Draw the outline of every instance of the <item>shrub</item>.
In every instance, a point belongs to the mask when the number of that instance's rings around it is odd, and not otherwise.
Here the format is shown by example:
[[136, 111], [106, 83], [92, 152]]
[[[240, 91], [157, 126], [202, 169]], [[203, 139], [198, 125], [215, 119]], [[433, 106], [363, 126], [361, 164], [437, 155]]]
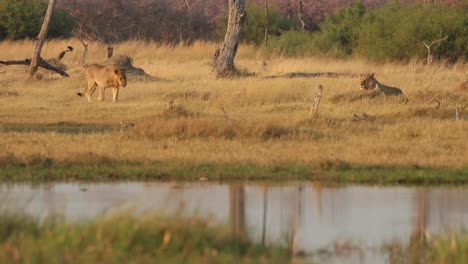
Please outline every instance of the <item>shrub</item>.
[[303, 56], [312, 55], [316, 54], [316, 50], [313, 46], [313, 35], [306, 32], [302, 32], [291, 30], [292, 31], [283, 32], [280, 37], [276, 37], [271, 39], [267, 48], [263, 47], [262, 49], [267, 53], [273, 54], [277, 54], [290, 57], [296, 57]]
[[[264, 39], [265, 25], [265, 15], [264, 8], [257, 4], [247, 4], [246, 8], [246, 12], [247, 16], [245, 20], [242, 35], [242, 42], [254, 44], [258, 45], [262, 43]], [[275, 6], [269, 6], [269, 36], [280, 36], [283, 31], [288, 31], [293, 27], [294, 23], [293, 21], [289, 20], [282, 15]], [[226, 16], [222, 18], [221, 28], [219, 31], [219, 38], [222, 39], [226, 31], [228, 18], [226, 14]]]
[[337, 14], [327, 18], [320, 26], [320, 32], [310, 33], [294, 31], [284, 33], [271, 41], [272, 45], [268, 48], [269, 52], [279, 53], [286, 56], [321, 55], [341, 57], [357, 56], [376, 61], [394, 60], [407, 61], [412, 58], [424, 59], [427, 55], [427, 51], [422, 42], [430, 43], [435, 40], [448, 36], [447, 39], [432, 46], [431, 53], [437, 59], [452, 61], [468, 59], [468, 15], [466, 8], [462, 5], [449, 6], [441, 5], [404, 5], [397, 2], [375, 9], [366, 9], [360, 1], [342, 9]]
[[[11, 39], [34, 38], [37, 36], [40, 30], [47, 7], [47, 4], [41, 1], [33, 0], [0, 0], [0, 39], [10, 38]], [[56, 9], [53, 14], [49, 30], [49, 37], [70, 37], [73, 29], [73, 20], [66, 12]]]
[[325, 20], [320, 26], [320, 31], [314, 35], [313, 43], [313, 47], [323, 53], [338, 56], [344, 56], [351, 55], [357, 44], [361, 26], [361, 21], [366, 11], [365, 7], [361, 2], [357, 2], [339, 11], [337, 15], [329, 16]]
[[341, 10], [335, 15], [327, 17], [324, 22], [320, 25], [320, 32], [313, 33], [294, 31], [284, 32], [280, 37], [274, 38], [271, 42], [271, 46], [268, 50], [287, 56], [322, 55], [328, 55], [336, 57], [344, 57], [352, 54], [358, 42], [357, 40], [360, 30], [361, 21], [366, 11], [365, 7], [361, 2], [357, 2]]
[[460, 8], [441, 6], [443, 5], [423, 5], [405, 6], [395, 3], [373, 11], [366, 14], [361, 24], [361, 29], [358, 40], [358, 45], [355, 50], [356, 54], [372, 60], [400, 60], [404, 61], [414, 57], [417, 58], [423, 58], [427, 56], [427, 51], [422, 42], [430, 43], [435, 40], [448, 36], [447, 39], [432, 46], [431, 51], [435, 58], [453, 61], [459, 59], [468, 59], [468, 32], [467, 28], [468, 24], [468, 17], [464, 11]]

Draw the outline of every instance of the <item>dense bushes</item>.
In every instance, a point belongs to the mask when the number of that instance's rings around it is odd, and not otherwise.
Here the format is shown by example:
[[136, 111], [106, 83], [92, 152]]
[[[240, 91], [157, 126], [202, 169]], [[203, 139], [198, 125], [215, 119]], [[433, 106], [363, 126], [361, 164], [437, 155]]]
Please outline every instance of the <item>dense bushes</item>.
[[[453, 61], [468, 60], [468, 5], [462, 2], [450, 5], [418, 4], [414, 5], [400, 4], [396, 1], [377, 8], [366, 7], [360, 0], [327, 17], [320, 25], [320, 30], [315, 32], [299, 32], [297, 18], [291, 15], [287, 17], [283, 7], [283, 11], [270, 4], [270, 16], [269, 47], [263, 47], [265, 24], [265, 15], [263, 7], [254, 1], [247, 5], [247, 12], [242, 41], [260, 46], [268, 55], [303, 56], [311, 55], [318, 56], [347, 57], [355, 56], [377, 61], [395, 60], [406, 61], [412, 58], [424, 59], [428, 53], [422, 42], [428, 43], [447, 36], [447, 39], [434, 45], [431, 49], [435, 59]], [[137, 5], [122, 2], [115, 6], [110, 5], [102, 7], [100, 3], [95, 1], [83, 2], [79, 0], [62, 0], [62, 6], [74, 16], [79, 27], [79, 32], [91, 39], [106, 42], [116, 42], [131, 39], [147, 40], [175, 45], [181, 43], [189, 44], [196, 40], [222, 40], [227, 25], [227, 16], [214, 19], [212, 14], [205, 9], [202, 2], [188, 9], [170, 2], [163, 1], [146, 4], [144, 9]], [[0, 39], [34, 38], [39, 31], [46, 8], [46, 2], [38, 0], [0, 0]], [[54, 37], [70, 37], [75, 22], [67, 12], [56, 9], [53, 16], [49, 36]], [[222, 15], [221, 8], [217, 12], [218, 16]]]
[[[246, 8], [246, 12], [247, 16], [244, 25], [242, 35], [242, 41], [246, 43], [254, 44], [258, 45], [262, 43], [264, 39], [265, 27], [265, 12], [263, 7], [259, 5], [255, 4], [247, 4]], [[294, 22], [284, 17], [274, 6], [269, 6], [269, 36], [280, 36], [282, 32], [291, 30], [294, 26]], [[218, 39], [222, 40], [224, 36], [226, 31], [228, 16], [227, 18], [227, 14], [222, 18], [222, 23], [219, 24]]]
[[[47, 3], [35, 0], [0, 0], [0, 40], [7, 38], [11, 39], [34, 38], [38, 35], [41, 27], [43, 18], [47, 8]], [[69, 14], [61, 10], [55, 10], [52, 17], [49, 32], [49, 37], [70, 37], [73, 29], [73, 20]]]
[[447, 40], [445, 40], [433, 46], [431, 50], [435, 57], [439, 59], [455, 60], [460, 57], [464, 59], [468, 59], [468, 15], [460, 8], [453, 8], [437, 5], [418, 5], [410, 7], [405, 7], [399, 4], [393, 4], [383, 8], [367, 13], [361, 24], [361, 29], [359, 33], [356, 54], [375, 60], [384, 60], [388, 59], [405, 60], [415, 57], [423, 58], [427, 55], [427, 51], [422, 42], [430, 43], [435, 40], [448, 36]]
[[447, 39], [433, 46], [431, 50], [435, 58], [445, 60], [454, 61], [459, 59], [468, 60], [468, 15], [464, 7], [460, 6], [451, 7], [440, 5], [414, 5], [410, 6], [393, 3], [377, 9], [366, 9], [362, 3], [355, 3], [343, 9], [333, 16], [328, 17], [320, 26], [320, 32], [312, 33], [290, 32], [285, 33], [273, 40], [269, 50], [276, 51], [288, 56], [323, 55], [338, 57], [357, 56], [377, 61], [392, 60], [406, 61], [412, 58], [423, 58], [427, 55], [427, 51], [423, 44], [448, 36]]

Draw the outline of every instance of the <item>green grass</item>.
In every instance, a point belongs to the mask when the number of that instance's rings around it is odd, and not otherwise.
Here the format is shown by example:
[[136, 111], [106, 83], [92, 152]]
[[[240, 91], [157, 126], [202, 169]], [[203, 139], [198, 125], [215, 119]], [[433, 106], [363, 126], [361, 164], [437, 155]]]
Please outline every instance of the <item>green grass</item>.
[[341, 161], [321, 163], [289, 163], [264, 165], [251, 163], [223, 163], [168, 161], [141, 163], [143, 162], [116, 161], [103, 159], [90, 162], [57, 162], [50, 158], [38, 156], [31, 157], [28, 161], [22, 161], [11, 156], [0, 159], [0, 181], [63, 181], [82, 180], [99, 181], [122, 180], [168, 180], [191, 181], [203, 179], [214, 181], [237, 181], [241, 180], [274, 181], [308, 180], [321, 181], [327, 183], [356, 183], [379, 184], [464, 184], [468, 183], [468, 168], [459, 169], [447, 168], [395, 167], [354, 165]]
[[117, 131], [120, 129], [117, 125], [99, 124], [84, 124], [72, 122], [55, 122], [57, 123], [45, 124], [0, 124], [0, 132], [4, 133], [11, 132], [35, 132], [39, 133], [50, 132], [54, 132], [60, 134], [81, 134], [100, 133]]
[[399, 242], [383, 246], [389, 257], [388, 263], [424, 263], [433, 264], [431, 263], [463, 264], [468, 262], [468, 235], [465, 231], [457, 234], [452, 233], [432, 238], [428, 236], [421, 240], [411, 240], [408, 246], [402, 246]]
[[[253, 242], [244, 234], [236, 234], [221, 226], [215, 226], [200, 218], [169, 217], [153, 215], [142, 215], [135, 217], [128, 214], [117, 215], [110, 217], [102, 217], [90, 222], [68, 223], [58, 218], [50, 218], [40, 222], [28, 217], [5, 214], [0, 217], [0, 263], [139, 263], [289, 263], [291, 259], [287, 248], [278, 244], [265, 247]], [[464, 264], [468, 259], [468, 233], [462, 232], [458, 234], [451, 233], [435, 237], [426, 236], [423, 240], [411, 240], [408, 246], [404, 246], [399, 242], [383, 245], [382, 250], [388, 254], [388, 263], [445, 263]]]
[[252, 242], [244, 235], [235, 234], [222, 227], [212, 227], [205, 221], [196, 218], [180, 219], [173, 219], [157, 216], [144, 216], [134, 217], [123, 215], [106, 219], [102, 218], [92, 222], [78, 223], [71, 224], [57, 219], [49, 219], [41, 223], [26, 217], [0, 216], [0, 263], [239, 263], [288, 263], [288, 250], [275, 246], [266, 248]]

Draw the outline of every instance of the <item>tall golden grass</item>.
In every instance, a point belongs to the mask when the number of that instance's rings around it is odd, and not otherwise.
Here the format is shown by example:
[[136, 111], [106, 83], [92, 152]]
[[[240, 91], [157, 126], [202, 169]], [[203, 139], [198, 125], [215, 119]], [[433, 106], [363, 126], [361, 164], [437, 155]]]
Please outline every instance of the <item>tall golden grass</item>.
[[[236, 61], [237, 67], [255, 72], [257, 77], [234, 79], [216, 79], [211, 70], [211, 58], [218, 43], [196, 43], [192, 46], [179, 46], [173, 47], [134, 41], [115, 45], [115, 54], [126, 54], [134, 59], [134, 64], [164, 81], [134, 81], [121, 91], [119, 102], [114, 104], [109, 101], [88, 103], [75, 94], [85, 88], [79, 64], [82, 54], [80, 41], [71, 39], [46, 42], [43, 54], [43, 58], [53, 58], [69, 44], [76, 49], [62, 60], [68, 66], [71, 77], [65, 78], [43, 71], [41, 81], [28, 81], [26, 66], [0, 66], [0, 149], [21, 158], [39, 154], [59, 160], [75, 160], [90, 152], [110, 159], [146, 161], [163, 160], [269, 163], [297, 161], [301, 162], [337, 160], [368, 165], [383, 165], [443, 167], [466, 167], [468, 163], [468, 126], [466, 121], [455, 121], [455, 105], [466, 102], [467, 94], [453, 92], [467, 78], [467, 64], [434, 64], [429, 67], [418, 61], [402, 64], [395, 63], [375, 64], [360, 60], [337, 60], [318, 58], [287, 58], [264, 55], [251, 46], [241, 46]], [[284, 74], [291, 72], [336, 72], [357, 73], [374, 72], [380, 82], [402, 89], [408, 99], [407, 104], [388, 98], [334, 101], [329, 100], [339, 94], [358, 90], [358, 79], [350, 77], [285, 78], [265, 79], [261, 77]], [[118, 127], [121, 122], [135, 123], [133, 128], [103, 133], [69, 134], [50, 131], [37, 131], [36, 127], [59, 122], [78, 123], [84, 125], [109, 125]], [[24, 59], [30, 56], [33, 46], [33, 41], [0, 42], [0, 60]], [[106, 63], [106, 46], [101, 43], [91, 43], [87, 62]], [[308, 115], [310, 103], [319, 84], [323, 84], [324, 92], [317, 119], [310, 119]], [[375, 117], [374, 121], [367, 120], [353, 121], [353, 115], [364, 113]], [[31, 126], [30, 132], [16, 131], [15, 126]], [[234, 125], [225, 121], [221, 106], [226, 110]], [[173, 111], [167, 106], [170, 100], [174, 100]]]

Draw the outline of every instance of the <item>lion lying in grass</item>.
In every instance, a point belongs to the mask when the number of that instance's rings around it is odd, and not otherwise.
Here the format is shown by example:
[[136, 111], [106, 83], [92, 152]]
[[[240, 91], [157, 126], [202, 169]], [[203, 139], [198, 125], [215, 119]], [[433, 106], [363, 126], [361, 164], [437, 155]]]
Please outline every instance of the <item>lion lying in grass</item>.
[[114, 104], [117, 101], [120, 87], [125, 87], [127, 84], [127, 78], [124, 70], [120, 68], [113, 66], [104, 66], [96, 64], [84, 66], [86, 84], [86, 88], [84, 93], [78, 93], [79, 96], [86, 96], [88, 103], [92, 101], [91, 97], [95, 91], [98, 85], [100, 89], [98, 100], [103, 102], [105, 95], [105, 89], [112, 87], [113, 96], [113, 100]]
[[376, 80], [373, 73], [369, 74], [362, 74], [360, 77], [360, 88], [364, 90], [370, 90], [375, 89], [386, 96], [400, 95], [400, 96], [404, 95], [401, 89], [384, 85]]

